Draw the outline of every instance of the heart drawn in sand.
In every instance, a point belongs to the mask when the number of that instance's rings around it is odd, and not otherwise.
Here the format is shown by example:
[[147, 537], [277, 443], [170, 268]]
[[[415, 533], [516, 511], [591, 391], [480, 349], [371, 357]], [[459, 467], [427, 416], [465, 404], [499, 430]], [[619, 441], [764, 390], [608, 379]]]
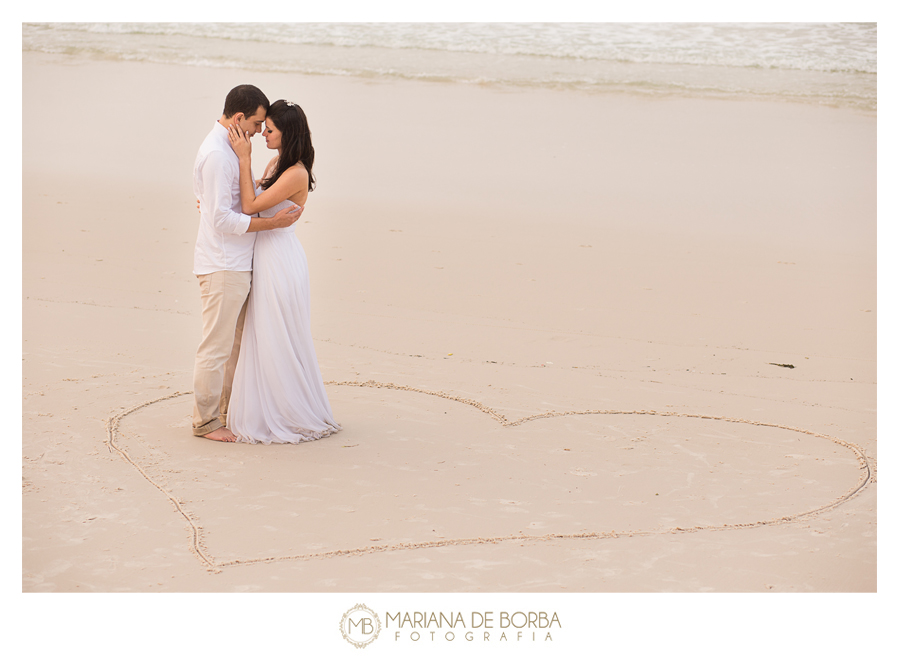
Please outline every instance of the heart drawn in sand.
[[178, 392], [131, 407], [108, 418], [106, 443], [171, 503], [188, 525], [191, 550], [208, 570], [256, 563], [511, 541], [582, 540], [741, 529], [789, 523], [829, 510], [853, 498], [874, 479], [874, 466], [859, 447], [838, 438], [795, 427], [707, 415], [649, 410], [606, 410], [552, 411], [510, 420], [478, 400], [385, 382], [325, 382], [344, 431], [319, 441], [296, 445], [265, 446], [208, 442], [190, 437], [174, 400], [189, 393]]

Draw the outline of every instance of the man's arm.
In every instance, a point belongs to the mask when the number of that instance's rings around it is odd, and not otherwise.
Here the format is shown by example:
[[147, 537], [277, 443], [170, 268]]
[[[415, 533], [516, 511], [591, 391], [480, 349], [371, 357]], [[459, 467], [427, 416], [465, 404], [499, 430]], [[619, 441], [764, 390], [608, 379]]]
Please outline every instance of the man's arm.
[[[289, 226], [296, 222], [304, 210], [305, 206], [294, 206], [294, 207], [282, 210], [274, 216], [267, 218], [251, 217], [249, 226], [246, 232], [256, 232]], [[197, 203], [198, 212], [200, 212], [200, 202], [198, 198]]]
[[251, 217], [249, 226], [246, 232], [255, 232], [268, 230], [290, 226], [296, 222], [304, 210], [304, 206], [294, 206], [280, 211], [274, 216], [265, 218], [257, 217]]
[[238, 235], [245, 234], [252, 219], [246, 214], [237, 213], [232, 210], [233, 202], [232, 187], [229, 180], [228, 170], [233, 164], [227, 161], [223, 153], [216, 151], [212, 151], [207, 156], [200, 169], [203, 198], [207, 210], [211, 215], [213, 225], [218, 231]]

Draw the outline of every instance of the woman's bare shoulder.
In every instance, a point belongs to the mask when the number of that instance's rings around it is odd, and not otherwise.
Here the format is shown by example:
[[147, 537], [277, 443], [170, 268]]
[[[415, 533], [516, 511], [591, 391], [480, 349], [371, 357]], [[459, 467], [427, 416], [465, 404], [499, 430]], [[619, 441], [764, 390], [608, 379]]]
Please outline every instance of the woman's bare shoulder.
[[305, 190], [308, 182], [308, 173], [305, 167], [302, 163], [297, 163], [286, 170], [281, 176], [288, 176], [289, 180], [298, 185], [302, 185]]
[[302, 162], [297, 163], [287, 170], [295, 173], [293, 174], [300, 180], [309, 180], [309, 173], [304, 166]]
[[269, 161], [265, 168], [263, 178], [267, 177], [274, 172], [277, 162], [278, 156], [276, 155]]
[[304, 205], [308, 194], [308, 173], [305, 167], [302, 163], [297, 163], [286, 170], [282, 176], [287, 176], [292, 186], [297, 188], [297, 192], [290, 197], [291, 200], [299, 205]]

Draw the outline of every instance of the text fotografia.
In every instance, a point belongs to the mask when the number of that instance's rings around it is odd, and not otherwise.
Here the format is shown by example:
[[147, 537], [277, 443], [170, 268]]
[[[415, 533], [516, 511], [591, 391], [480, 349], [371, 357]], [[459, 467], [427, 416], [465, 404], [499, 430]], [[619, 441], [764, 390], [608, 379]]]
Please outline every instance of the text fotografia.
[[562, 628], [557, 613], [537, 612], [498, 612], [487, 611], [483, 612], [473, 612], [466, 618], [463, 613], [407, 612], [385, 613], [385, 631], [393, 631], [394, 640], [437, 641], [553, 641], [551, 630]]

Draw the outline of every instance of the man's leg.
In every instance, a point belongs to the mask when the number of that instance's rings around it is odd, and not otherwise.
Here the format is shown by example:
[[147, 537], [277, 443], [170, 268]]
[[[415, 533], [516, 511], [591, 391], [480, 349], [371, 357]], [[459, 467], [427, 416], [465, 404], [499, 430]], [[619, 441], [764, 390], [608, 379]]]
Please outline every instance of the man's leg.
[[198, 436], [204, 436], [222, 427], [220, 419], [220, 402], [222, 397], [226, 365], [234, 349], [237, 322], [246, 301], [250, 285], [251, 272], [235, 272], [222, 271], [198, 276], [201, 292], [203, 330], [195, 361], [194, 374], [194, 387], [195, 401], [193, 419], [193, 433]]
[[244, 303], [238, 318], [234, 335], [232, 352], [226, 364], [225, 369], [222, 392], [222, 396], [220, 402], [220, 421], [223, 426], [227, 426], [227, 417], [228, 409], [233, 383], [234, 376], [239, 355], [245, 319], [249, 300], [249, 295]]

